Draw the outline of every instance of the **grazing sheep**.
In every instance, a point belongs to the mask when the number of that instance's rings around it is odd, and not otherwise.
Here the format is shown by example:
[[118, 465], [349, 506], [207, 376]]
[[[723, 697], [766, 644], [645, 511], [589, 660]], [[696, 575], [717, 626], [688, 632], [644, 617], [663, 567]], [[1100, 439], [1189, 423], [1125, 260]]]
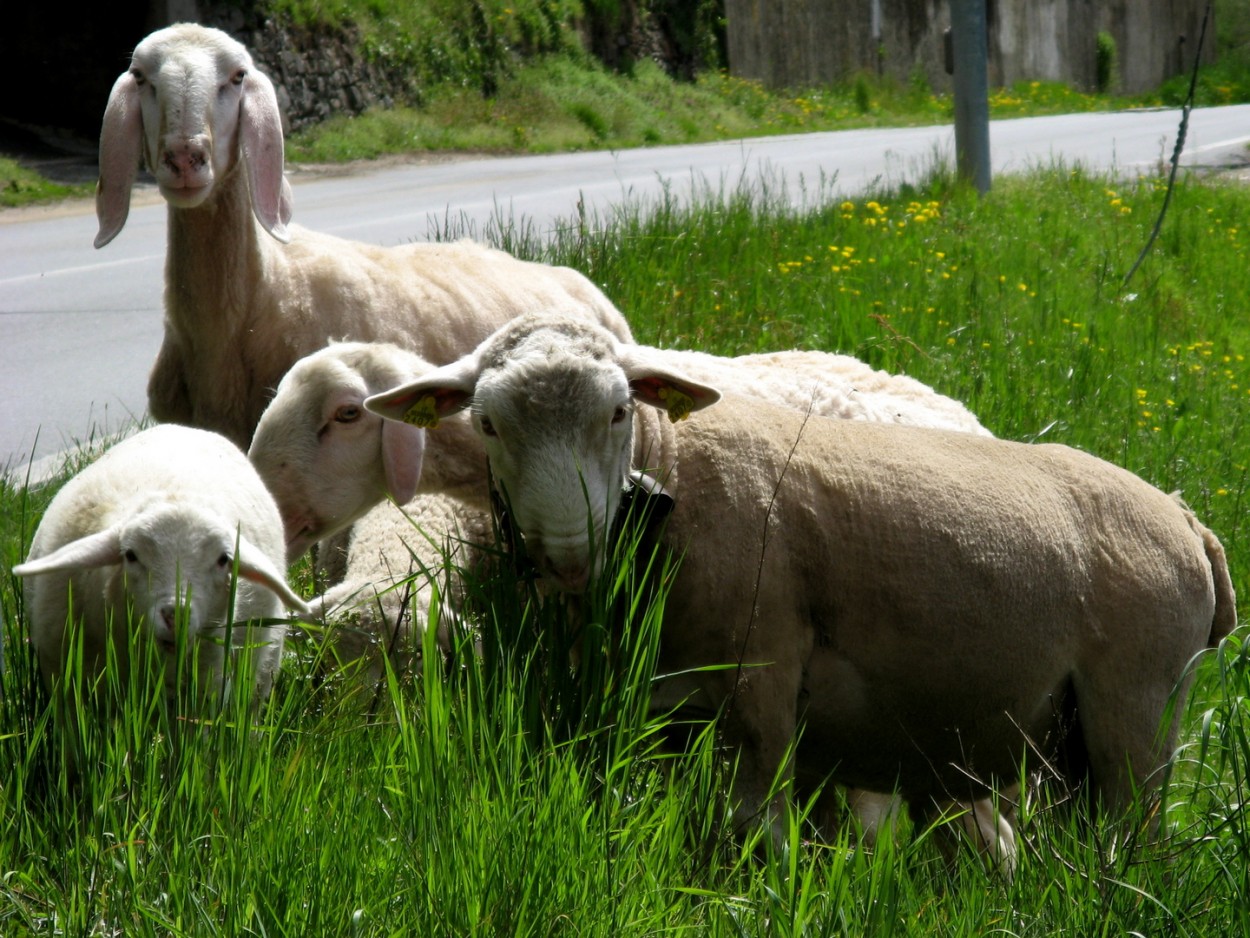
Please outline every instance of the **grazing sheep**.
[[[569, 593], [582, 590], [637, 446], [628, 415], [639, 403], [666, 410], [672, 420], [709, 408], [675, 429], [681, 484], [661, 541], [683, 557], [665, 607], [660, 665], [656, 703], [721, 715], [721, 730], [739, 754], [732, 802], [746, 817], [775, 818], [782, 805], [768, 794], [779, 772], [805, 790], [827, 779], [877, 792], [897, 788], [917, 817], [948, 801], [985, 799], [992, 785], [1016, 781], [1023, 759], [1047, 758], [1086, 785], [1093, 804], [1114, 814], [1157, 785], [1172, 751], [1194, 657], [1235, 628], [1234, 595], [1222, 546], [1183, 504], [1121, 468], [1069, 447], [1008, 442], [973, 434], [808, 417], [749, 397], [718, 399], [715, 391], [664, 366], [648, 349], [625, 345], [584, 323], [540, 316], [505, 326], [472, 355], [365, 405], [385, 416], [428, 420], [468, 406], [527, 549], [548, 555], [544, 571]], [[788, 745], [802, 727], [793, 765], [784, 764]], [[978, 818], [995, 844], [995, 817]]]
[[100, 227], [94, 246], [103, 247], [121, 231], [128, 213], [131, 190], [141, 159], [152, 172], [169, 207], [164, 340], [149, 380], [149, 407], [154, 419], [219, 431], [245, 449], [273, 387], [293, 362], [334, 338], [395, 341], [436, 362], [447, 362], [466, 352], [508, 318], [534, 305], [549, 305], [595, 319], [625, 340], [630, 332], [620, 313], [588, 279], [571, 269], [521, 261], [504, 252], [466, 241], [381, 248], [289, 226], [292, 193], [283, 173], [283, 141], [277, 101], [271, 81], [256, 68], [246, 48], [220, 30], [182, 23], [152, 33], [136, 46], [130, 68], [115, 81], [103, 118], [96, 203]]
[[[364, 410], [364, 399], [415, 380], [434, 368], [422, 358], [389, 343], [334, 343], [299, 360], [284, 376], [256, 428], [248, 455], [278, 502], [286, 528], [289, 563], [314, 543], [334, 537], [384, 497], [404, 504], [417, 491], [450, 493], [485, 511], [488, 491], [485, 452], [468, 422], [462, 416], [444, 420], [429, 438], [417, 426], [378, 418]], [[911, 378], [874, 369], [853, 357], [816, 351], [780, 351], [727, 358], [694, 351], [657, 350], [652, 353], [690, 376], [709, 383], [729, 383], [760, 399], [833, 418], [875, 420], [989, 433], [964, 405]], [[894, 799], [866, 792], [850, 794], [864, 842], [874, 842], [881, 819], [889, 812]], [[988, 804], [975, 806], [967, 817], [985, 837]], [[1014, 848], [1004, 841], [994, 851], [997, 856], [1014, 856]], [[640, 451], [634, 457], [643, 465], [650, 454]], [[667, 431], [661, 422], [650, 435]], [[671, 488], [676, 479], [670, 474], [665, 483]], [[646, 411], [638, 419], [655, 419]]]
[[[418, 427], [396, 421], [385, 421], [365, 411], [364, 399], [416, 380], [435, 368], [420, 356], [388, 343], [336, 342], [301, 359], [286, 373], [257, 425], [248, 455], [279, 504], [287, 531], [289, 563], [316, 542], [343, 530], [384, 497], [403, 505], [418, 491], [448, 493], [485, 509], [487, 486], [485, 451], [467, 420], [459, 416], [440, 423], [437, 432], [427, 436]], [[711, 384], [731, 384], [759, 399], [827, 417], [904, 423], [990, 434], [964, 405], [907, 376], [878, 371], [852, 357], [815, 351], [782, 351], [727, 358], [693, 351], [655, 350], [649, 353], [692, 378]]]
[[[359, 667], [368, 687], [374, 685], [384, 677], [384, 654], [396, 672], [409, 671], [421, 649], [421, 637], [429, 615], [434, 585], [456, 587], [455, 577], [445, 583], [439, 576], [449, 561], [465, 569], [477, 563], [479, 547], [493, 539], [489, 514], [467, 508], [449, 496], [431, 495], [415, 499], [403, 509], [386, 501], [373, 507], [351, 529], [344, 580], [309, 602], [314, 614], [325, 623], [337, 665]], [[446, 625], [455, 618], [456, 596], [441, 595], [440, 642], [447, 643]]]
[[255, 699], [266, 697], [280, 663], [284, 637], [283, 606], [306, 614], [307, 607], [286, 583], [281, 521], [275, 504], [244, 455], [226, 439], [211, 432], [170, 425], [147, 429], [119, 443], [69, 481], [53, 499], [37, 529], [28, 559], [13, 571], [28, 579], [25, 590], [31, 640], [45, 684], [58, 684], [77, 638], [81, 640], [85, 673], [99, 675], [107, 660], [106, 646], [112, 641], [125, 687], [128, 625], [141, 630], [164, 654], [166, 690], [175, 693], [180, 653], [196, 658], [200, 692], [214, 695], [229, 688], [224, 649], [250, 649]]

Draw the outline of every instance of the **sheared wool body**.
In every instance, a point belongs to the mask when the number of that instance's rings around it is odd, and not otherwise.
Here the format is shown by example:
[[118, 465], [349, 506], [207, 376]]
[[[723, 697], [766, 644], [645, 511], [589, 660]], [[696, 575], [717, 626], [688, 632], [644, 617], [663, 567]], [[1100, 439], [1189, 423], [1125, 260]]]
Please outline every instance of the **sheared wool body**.
[[[1186, 507], [1125, 470], [1065, 446], [1020, 444], [955, 433], [803, 418], [758, 401], [729, 397], [677, 427], [683, 489], [663, 539], [685, 555], [666, 608], [662, 672], [743, 661], [744, 670], [690, 675], [661, 692], [674, 699], [691, 690], [708, 709], [732, 700], [726, 734], [742, 748], [741, 801], [760, 806], [797, 724], [805, 726], [795, 765], [800, 781], [833, 776], [848, 785], [888, 791], [896, 782], [913, 807], [947, 799], [980, 797], [984, 782], [1015, 780], [1028, 739], [1050, 751], [1081, 739], [1094, 793], [1113, 811], [1127, 807], [1134, 786], [1154, 787], [1175, 743], [1175, 721], [1158, 733], [1178, 681], [1183, 695], [1191, 658], [1229, 633], [1235, 625], [1233, 595], [1222, 547]], [[1080, 734], [1064, 723], [1075, 714]]]
[[461, 569], [471, 569], [482, 560], [482, 548], [493, 540], [490, 516], [445, 495], [420, 496], [402, 508], [386, 501], [371, 508], [351, 529], [344, 579], [309, 602], [315, 614], [321, 616], [330, 629], [327, 636], [334, 646], [333, 663], [361, 668], [370, 686], [384, 677], [384, 656], [389, 657], [392, 669], [401, 673], [414, 667], [437, 588], [440, 601], [440, 645], [446, 645], [460, 599], [455, 590], [460, 585], [459, 575], [445, 576], [448, 562]]

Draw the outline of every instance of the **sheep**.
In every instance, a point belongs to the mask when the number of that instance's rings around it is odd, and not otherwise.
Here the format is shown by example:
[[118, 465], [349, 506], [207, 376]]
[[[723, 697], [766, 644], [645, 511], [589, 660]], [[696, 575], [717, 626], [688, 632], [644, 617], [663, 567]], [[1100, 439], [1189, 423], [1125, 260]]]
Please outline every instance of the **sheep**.
[[650, 349], [650, 354], [688, 377], [707, 384], [730, 383], [741, 393], [805, 413], [838, 419], [861, 420], [964, 431], [981, 435], [993, 435], [963, 403], [941, 394], [911, 376], [875, 369], [854, 356], [811, 350], [784, 350], [725, 357], [692, 350]]
[[199, 697], [191, 701], [198, 709], [226, 699], [235, 669], [226, 669], [225, 648], [236, 658], [243, 649], [250, 649], [250, 696], [258, 702], [267, 697], [280, 664], [284, 640], [283, 606], [305, 615], [309, 608], [286, 584], [281, 520], [278, 508], [242, 452], [225, 438], [207, 431], [165, 424], [144, 430], [116, 444], [66, 483], [53, 499], [37, 528], [27, 560], [12, 570], [24, 579], [31, 641], [45, 686], [57, 687], [80, 641], [84, 675], [98, 677], [110, 659], [108, 645], [113, 644], [121, 688], [135, 663], [128, 660], [128, 627], [157, 647], [167, 696], [178, 693], [179, 664], [194, 659]]
[[[292, 562], [315, 542], [339, 533], [385, 497], [403, 505], [418, 491], [448, 493], [478, 508], [487, 509], [486, 452], [464, 417], [450, 417], [428, 438], [417, 426], [378, 418], [364, 410], [364, 399], [418, 379], [436, 367], [418, 355], [389, 343], [335, 342], [301, 359], [285, 374], [257, 425], [248, 455], [278, 502], [287, 529], [288, 562]], [[850, 356], [814, 351], [781, 351], [726, 358], [695, 351], [657, 350], [651, 353], [688, 375], [708, 383], [731, 382], [748, 386], [753, 396], [798, 410], [835, 418], [874, 420], [941, 427], [988, 435], [988, 431], [964, 405], [907, 376], [877, 370]]]
[[292, 191], [284, 175], [284, 148], [277, 98], [271, 81], [256, 67], [246, 48], [221, 30], [185, 23], [154, 31], [136, 46], [130, 66], [112, 86], [102, 125], [96, 205], [99, 227], [94, 246], [105, 247], [124, 227], [138, 165], [145, 162], [168, 206], [168, 244], [165, 283], [165, 336], [147, 385], [152, 418], [221, 432], [245, 450], [272, 388], [294, 361], [334, 338], [395, 341], [436, 362], [447, 362], [468, 351], [500, 324], [533, 304], [547, 304], [592, 318], [626, 340], [630, 332], [621, 314], [595, 285], [573, 269], [522, 261], [504, 252], [465, 240], [449, 243], [413, 243], [387, 248], [346, 240], [291, 225]]
[[309, 602], [315, 617], [325, 623], [332, 651], [332, 666], [353, 667], [361, 673], [365, 687], [373, 687], [384, 677], [384, 654], [398, 674], [412, 669], [421, 648], [421, 637], [431, 609], [435, 585], [450, 587], [452, 595], [443, 592], [439, 616], [439, 642], [445, 647], [450, 640], [449, 624], [456, 620], [455, 577], [441, 584], [438, 576], [449, 562], [463, 568], [475, 567], [492, 535], [489, 514], [469, 509], [450, 496], [433, 495], [417, 499], [402, 508], [386, 501], [373, 507], [351, 528], [345, 579]]
[[[952, 799], [983, 802], [996, 784], [1016, 781], [1023, 760], [1064, 767], [1100, 809], [1119, 816], [1138, 792], [1156, 790], [1171, 756], [1195, 657], [1236, 626], [1235, 598], [1222, 545], [1184, 504], [1117, 466], [1067, 446], [1022, 444], [976, 434], [857, 421], [817, 420], [748, 396], [725, 395], [662, 365], [662, 357], [565, 318], [538, 316], [509, 324], [467, 357], [365, 404], [383, 417], [434, 420], [468, 406], [527, 550], [549, 555], [543, 571], [568, 593], [582, 590], [635, 449], [629, 412], [639, 404], [667, 411], [674, 423], [681, 484], [659, 539], [682, 558], [664, 612], [656, 705], [721, 715], [721, 731], [738, 753], [731, 803], [739, 829], [758, 823], [777, 840], [784, 798], [769, 794], [779, 776], [806, 790], [827, 780], [871, 791], [897, 790], [920, 819]], [[971, 819], [995, 848], [1007, 819], [992, 814]], [[802, 727], [791, 763], [786, 749]]]
[[[287, 532], [288, 562], [293, 562], [315, 542], [335, 537], [384, 497], [403, 504], [417, 491], [447, 493], [469, 502], [478, 513], [489, 508], [485, 452], [468, 422], [461, 415], [446, 419], [428, 439], [418, 427], [400, 421], [382, 420], [364, 410], [365, 398], [417, 379], [434, 368], [421, 357], [389, 343], [334, 343], [299, 360], [284, 376], [256, 428], [248, 455], [278, 502]], [[668, 350], [653, 352], [687, 374], [708, 382], [732, 382], [764, 400], [833, 418], [877, 420], [990, 434], [964, 405], [907, 376], [878, 371], [851, 356], [815, 351], [780, 351], [726, 358], [696, 351]], [[892, 799], [866, 792], [850, 793], [863, 843], [872, 844], [891, 809]], [[967, 817], [986, 838], [988, 805], [976, 805]], [[1007, 857], [1015, 852], [1004, 839], [995, 853]]]
[[284, 375], [258, 424], [247, 455], [277, 501], [286, 531], [288, 563], [292, 563], [312, 545], [342, 532], [385, 499], [406, 506], [419, 490], [453, 496], [476, 508], [488, 510], [485, 454], [467, 419], [449, 419], [429, 444], [424, 429], [383, 419], [364, 410], [365, 398], [411, 380], [435, 367], [416, 355], [390, 343], [333, 343], [301, 359]]

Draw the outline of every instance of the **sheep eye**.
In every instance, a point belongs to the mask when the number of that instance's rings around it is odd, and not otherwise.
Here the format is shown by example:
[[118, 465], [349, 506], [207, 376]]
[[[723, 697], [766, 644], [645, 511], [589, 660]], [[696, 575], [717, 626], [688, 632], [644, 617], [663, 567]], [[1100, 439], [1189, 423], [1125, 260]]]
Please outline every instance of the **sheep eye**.
[[614, 425], [622, 422], [628, 414], [628, 409], [624, 406], [620, 406], [616, 408], [612, 417], [612, 422]]
[[127, 549], [124, 554], [124, 559], [129, 563], [138, 563], [138, 557], [136, 553], [133, 549]]
[[129, 71], [136, 83], [141, 87], [146, 83], [146, 79], [141, 70], [132, 67]]
[[227, 553], [223, 553], [218, 559], [217, 564], [220, 569], [225, 569], [231, 566], [232, 562], [231, 556]]
[[491, 421], [486, 417], [480, 417], [480, 425], [482, 433], [486, 436], [491, 437], [496, 437], [497, 433]]
[[237, 86], [242, 84], [244, 82], [247, 73], [245, 68], [240, 67], [234, 74], [231, 79], [232, 83]]
[[352, 423], [359, 419], [361, 415], [361, 410], [359, 406], [355, 405], [343, 405], [337, 409], [334, 415], [334, 421], [341, 423]]

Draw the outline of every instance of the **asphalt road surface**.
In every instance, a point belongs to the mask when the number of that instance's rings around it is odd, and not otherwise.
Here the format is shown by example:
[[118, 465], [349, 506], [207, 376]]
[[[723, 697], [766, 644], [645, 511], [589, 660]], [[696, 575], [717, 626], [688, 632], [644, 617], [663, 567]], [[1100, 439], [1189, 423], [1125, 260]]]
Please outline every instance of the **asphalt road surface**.
[[[693, 193], [768, 183], [775, 192], [781, 184], [796, 204], [823, 188], [851, 197], [873, 187], [920, 179], [941, 159], [953, 164], [953, 128], [940, 126], [795, 135], [724, 143], [530, 157], [452, 160], [358, 168], [350, 173], [293, 172], [294, 221], [308, 227], [379, 244], [431, 239], [448, 219], [481, 233], [493, 218], [517, 219], [542, 234], [576, 218], [579, 202], [591, 218], [604, 218], [624, 202], [645, 207], [666, 192], [684, 201]], [[97, 226], [90, 201], [50, 209], [0, 211], [0, 468], [23, 475], [34, 461], [36, 474], [61, 450], [127, 425], [144, 413], [146, 377], [161, 340], [166, 211], [164, 204], [151, 189], [136, 191], [126, 228], [99, 252], [91, 247]], [[1153, 171], [1171, 159], [1180, 113], [1170, 110], [1075, 115], [993, 122], [990, 149], [995, 176], [1061, 163], [1128, 175]], [[1250, 135], [1250, 105], [1194, 110], [1181, 163], [1188, 166], [1242, 163]]]

